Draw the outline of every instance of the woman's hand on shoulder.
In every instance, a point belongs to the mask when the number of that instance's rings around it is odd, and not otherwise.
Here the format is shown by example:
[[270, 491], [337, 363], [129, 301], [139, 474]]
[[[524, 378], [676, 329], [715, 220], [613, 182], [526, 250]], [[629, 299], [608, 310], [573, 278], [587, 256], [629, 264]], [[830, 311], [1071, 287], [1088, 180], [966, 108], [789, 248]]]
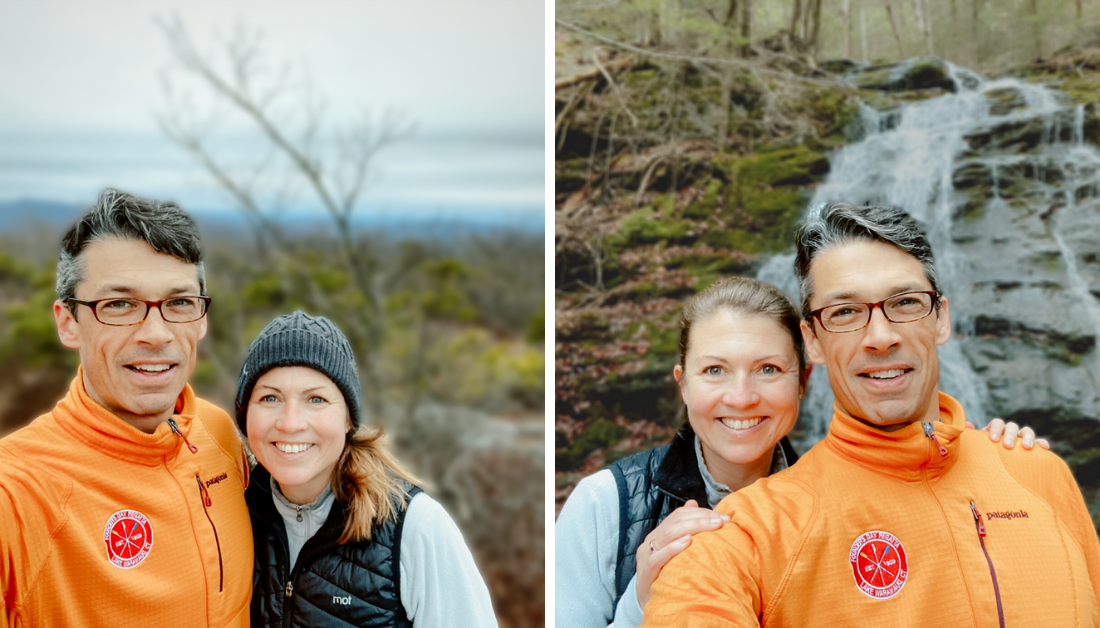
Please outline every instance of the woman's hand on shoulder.
[[[1025, 450], [1031, 450], [1037, 443], [1042, 449], [1050, 450], [1048, 439], [1036, 438], [1035, 432], [1029, 426], [1021, 428], [1013, 422], [1006, 422], [1000, 418], [994, 418], [983, 430], [987, 431], [992, 442], [1001, 441], [1005, 449], [1013, 449], [1018, 438], [1020, 439]], [[975, 428], [974, 424], [968, 421], [965, 425], [969, 428]]]
[[664, 565], [674, 556], [680, 553], [690, 545], [692, 535], [701, 532], [715, 530], [730, 521], [730, 517], [706, 508], [701, 508], [695, 500], [688, 500], [685, 505], [675, 510], [648, 535], [637, 549], [636, 572], [636, 590], [639, 606], [644, 608], [651, 594], [651, 587]]

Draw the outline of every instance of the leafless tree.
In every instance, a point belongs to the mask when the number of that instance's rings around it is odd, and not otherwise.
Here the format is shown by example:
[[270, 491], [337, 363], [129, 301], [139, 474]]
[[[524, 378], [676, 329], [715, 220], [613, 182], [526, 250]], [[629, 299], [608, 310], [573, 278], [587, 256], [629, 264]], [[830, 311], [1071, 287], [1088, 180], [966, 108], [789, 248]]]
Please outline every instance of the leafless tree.
[[[168, 104], [158, 116], [158, 124], [171, 140], [193, 155], [240, 209], [253, 218], [258, 228], [257, 237], [269, 240], [275, 245], [258, 247], [262, 255], [292, 256], [297, 248], [293, 239], [287, 238], [273, 218], [289, 199], [307, 195], [326, 212], [337, 237], [338, 254], [355, 285], [366, 298], [359, 317], [349, 317], [370, 350], [363, 353], [361, 366], [374, 413], [380, 413], [385, 396], [379, 350], [387, 327], [385, 300], [388, 290], [407, 268], [383, 264], [369, 247], [359, 246], [352, 223], [355, 213], [362, 209], [362, 194], [370, 180], [376, 156], [382, 149], [410, 135], [414, 125], [392, 109], [376, 116], [370, 108], [362, 108], [354, 119], [343, 126], [327, 125], [327, 104], [310, 85], [308, 75], [287, 65], [274, 72], [267, 66], [260, 36], [239, 26], [232, 37], [224, 41], [219, 55], [204, 54], [196, 46], [178, 17], [161, 23], [178, 68], [204, 86], [214, 101], [201, 104], [190, 90], [180, 89], [177, 76], [166, 73], [163, 81]], [[242, 166], [218, 156], [211, 146], [227, 109], [242, 116], [268, 142], [266, 156]], [[324, 296], [316, 291], [307, 296], [323, 304]], [[312, 285], [307, 281], [300, 281], [299, 286]]]

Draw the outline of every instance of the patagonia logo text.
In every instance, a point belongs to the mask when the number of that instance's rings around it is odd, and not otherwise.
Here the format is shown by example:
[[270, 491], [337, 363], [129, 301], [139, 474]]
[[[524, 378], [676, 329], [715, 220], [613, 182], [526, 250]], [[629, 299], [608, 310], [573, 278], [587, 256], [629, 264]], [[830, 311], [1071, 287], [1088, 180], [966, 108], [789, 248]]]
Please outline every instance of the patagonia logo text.
[[223, 473], [209, 480], [205, 481], [205, 485], [209, 488], [209, 487], [222, 481], [227, 479], [227, 473]]
[[1002, 511], [1000, 512], [990, 512], [986, 513], [987, 520], [1000, 519], [1004, 519], [1008, 520], [1015, 519], [1025, 519], [1030, 517], [1026, 511]]

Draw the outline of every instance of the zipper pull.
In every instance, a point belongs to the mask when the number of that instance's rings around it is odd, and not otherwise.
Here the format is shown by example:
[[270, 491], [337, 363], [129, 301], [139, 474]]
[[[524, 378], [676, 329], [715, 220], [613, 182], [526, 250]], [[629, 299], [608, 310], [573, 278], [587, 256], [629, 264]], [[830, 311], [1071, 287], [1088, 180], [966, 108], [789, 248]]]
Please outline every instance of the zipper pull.
[[296, 510], [297, 514], [297, 518], [296, 516], [298, 522], [302, 522], [303, 520], [302, 513], [302, 509], [303, 507], [299, 505], [295, 505]]
[[167, 422], [174, 433], [182, 439], [191, 453], [197, 453], [198, 449], [195, 445], [191, 444], [186, 437], [182, 433], [179, 428], [178, 425], [173, 418], [169, 418]]
[[288, 581], [286, 586], [285, 593], [286, 597], [291, 597], [293, 593], [293, 586], [292, 581]]
[[948, 450], [939, 441], [935, 434], [933, 426], [930, 422], [922, 422], [923, 429], [927, 437], [931, 439], [937, 446], [941, 457], [946, 457], [948, 454]]
[[199, 485], [200, 491], [200, 496], [202, 497], [206, 507], [212, 507], [212, 502], [207, 489], [200, 477], [199, 474], [196, 474], [196, 479]]
[[987, 533], [986, 529], [982, 521], [982, 517], [976, 508], [975, 501], [970, 501], [970, 507], [977, 523], [977, 527], [978, 533], [980, 537], [985, 537]]

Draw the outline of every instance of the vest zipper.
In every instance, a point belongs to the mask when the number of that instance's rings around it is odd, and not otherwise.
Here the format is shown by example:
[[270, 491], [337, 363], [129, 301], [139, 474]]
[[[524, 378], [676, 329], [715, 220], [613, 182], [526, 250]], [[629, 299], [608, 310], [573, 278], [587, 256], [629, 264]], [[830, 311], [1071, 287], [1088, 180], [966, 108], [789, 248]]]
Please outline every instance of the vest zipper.
[[933, 425], [929, 422], [921, 422], [925, 435], [934, 442], [938, 448], [941, 457], [945, 457], [948, 455], [948, 451], [946, 447], [940, 443], [934, 431]]
[[288, 580], [285, 591], [285, 598], [283, 608], [283, 625], [285, 628], [289, 628], [291, 619], [290, 604], [290, 599], [293, 594], [293, 590], [292, 575], [290, 580]]
[[167, 421], [172, 431], [184, 441], [189, 451], [193, 454], [198, 452], [198, 448], [187, 440], [189, 439], [184, 436], [173, 418], [169, 418]]
[[976, 508], [975, 502], [971, 500], [970, 505], [975, 521], [976, 529], [983, 552], [987, 561], [992, 579], [997, 606], [1000, 628], [1005, 628], [1005, 622], [1002, 604], [1000, 596], [998, 583], [994, 567], [984, 542], [984, 538], [987, 534], [987, 529], [982, 521], [982, 517]]
[[223, 592], [224, 577], [224, 573], [220, 543], [216, 527], [207, 509], [212, 506], [212, 501], [209, 494], [198, 473], [195, 476], [198, 483], [200, 494], [200, 500], [202, 501], [204, 512], [210, 524], [214, 534], [218, 554], [219, 566], [219, 592]]

